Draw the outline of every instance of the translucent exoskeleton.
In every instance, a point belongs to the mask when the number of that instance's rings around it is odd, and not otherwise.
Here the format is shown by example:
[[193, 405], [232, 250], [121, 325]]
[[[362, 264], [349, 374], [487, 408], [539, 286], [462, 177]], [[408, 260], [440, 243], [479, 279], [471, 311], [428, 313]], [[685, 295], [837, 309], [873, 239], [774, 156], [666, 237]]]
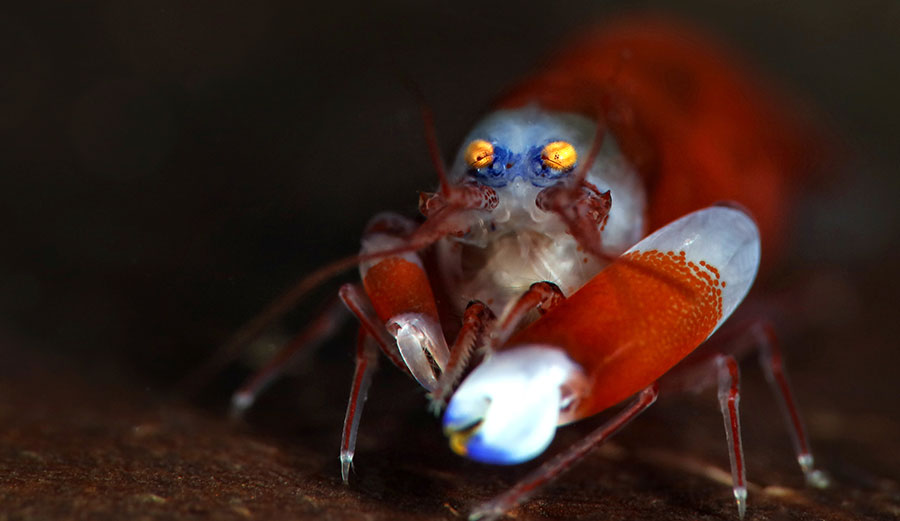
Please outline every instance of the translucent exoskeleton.
[[[470, 519], [494, 518], [507, 512], [619, 430], [671, 389], [715, 384], [724, 421], [738, 515], [745, 515], [747, 493], [740, 427], [738, 349], [725, 348], [669, 372], [715, 333], [748, 294], [761, 265], [761, 243], [778, 233], [771, 215], [783, 201], [759, 198], [755, 186], [770, 194], [793, 163], [777, 154], [782, 144], [769, 130], [779, 122], [760, 95], [743, 85], [742, 76], [709, 43], [668, 22], [631, 20], [584, 39], [507, 98], [467, 135], [448, 172], [443, 170], [433, 135], [429, 141], [440, 176], [440, 188], [420, 198], [421, 222], [387, 212], [372, 219], [364, 232], [360, 253], [310, 276], [237, 335], [242, 341], [275, 318], [312, 285], [335, 271], [357, 264], [362, 283], [342, 286], [339, 299], [360, 320], [355, 371], [339, 455], [343, 480], [348, 482], [362, 410], [380, 352], [427, 390], [431, 409], [439, 413], [452, 451], [469, 458], [503, 466], [539, 457], [552, 441], [557, 428], [624, 403], [624, 407], [605, 424], [548, 461], [507, 492], [473, 510]], [[762, 365], [783, 410], [801, 469], [812, 486], [825, 486], [828, 478], [816, 468], [772, 328], [756, 321], [735, 334], [731, 344], [757, 346]], [[278, 360], [249, 381], [234, 397], [235, 411], [243, 411], [299, 347], [327, 336], [340, 322], [331, 307]], [[653, 82], [663, 64], [690, 79], [691, 99]], [[442, 326], [450, 320], [458, 325], [451, 339]], [[422, 262], [426, 251], [436, 262]]]

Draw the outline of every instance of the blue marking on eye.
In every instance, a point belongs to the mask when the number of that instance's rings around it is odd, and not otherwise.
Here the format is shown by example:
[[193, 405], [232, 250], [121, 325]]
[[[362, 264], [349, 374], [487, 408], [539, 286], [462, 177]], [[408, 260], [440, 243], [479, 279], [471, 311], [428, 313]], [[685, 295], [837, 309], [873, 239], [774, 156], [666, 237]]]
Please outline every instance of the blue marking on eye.
[[542, 152], [545, 146], [554, 141], [552, 139], [543, 145], [533, 147], [527, 151], [527, 155], [531, 174], [529, 179], [534, 186], [541, 187], [546, 187], [556, 183], [560, 179], [568, 176], [574, 167], [564, 170], [553, 169], [545, 165], [542, 159]]
[[477, 169], [470, 169], [468, 174], [481, 183], [496, 189], [505, 186], [518, 177], [528, 180], [533, 185], [537, 187], [546, 187], [551, 185], [570, 174], [572, 168], [565, 170], [557, 170], [545, 166], [541, 158], [542, 151], [546, 144], [559, 140], [549, 139], [542, 145], [530, 147], [524, 154], [514, 154], [509, 150], [493, 142], [494, 150], [494, 158], [491, 165]]
[[511, 172], [506, 165], [515, 165], [517, 158], [507, 149], [492, 143], [494, 146], [494, 158], [492, 164], [482, 168], [469, 170], [469, 174], [481, 183], [494, 188], [504, 186], [516, 176], [510, 176]]

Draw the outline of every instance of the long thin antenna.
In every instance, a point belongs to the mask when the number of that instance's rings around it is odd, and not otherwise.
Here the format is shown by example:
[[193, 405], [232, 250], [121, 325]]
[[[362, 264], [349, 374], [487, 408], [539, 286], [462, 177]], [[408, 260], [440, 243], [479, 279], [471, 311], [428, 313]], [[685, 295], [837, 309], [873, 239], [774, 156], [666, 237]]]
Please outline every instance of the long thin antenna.
[[182, 394], [192, 394], [226, 365], [235, 359], [240, 352], [241, 348], [262, 334], [269, 325], [281, 318], [299, 301], [314, 289], [335, 276], [362, 263], [413, 251], [417, 251], [426, 247], [455, 230], [451, 217], [461, 210], [457, 207], [448, 207], [427, 219], [408, 239], [408, 244], [389, 249], [344, 257], [319, 268], [296, 283], [235, 332], [230, 339], [212, 354], [203, 364], [184, 379], [177, 387]]
[[415, 82], [408, 78], [404, 77], [404, 82], [419, 104], [424, 130], [426, 140], [431, 160], [439, 179], [440, 185], [440, 193], [445, 197], [449, 197], [451, 190], [451, 186], [444, 161], [439, 147], [433, 113], [420, 88]]
[[407, 245], [386, 250], [348, 256], [337, 260], [319, 268], [296, 283], [287, 291], [274, 300], [260, 312], [242, 326], [198, 368], [183, 379], [177, 387], [182, 394], [190, 395], [207, 382], [219, 371], [237, 357], [241, 349], [264, 332], [266, 328], [289, 312], [295, 304], [314, 289], [335, 276], [364, 262], [418, 250], [430, 244], [429, 241], [412, 241]]
[[[610, 89], [606, 88], [602, 88], [601, 100], [597, 111], [596, 118], [597, 124], [594, 138], [586, 161], [577, 169], [572, 178], [574, 187], [578, 187], [586, 178], [596, 159], [602, 146], [607, 129], [606, 121], [609, 117], [608, 111], [612, 110], [608, 107], [612, 104]], [[610, 85], [615, 85], [618, 81], [624, 66], [625, 62], [631, 59], [631, 52], [627, 49], [623, 49], [615, 63], [614, 69], [607, 80]]]
[[598, 117], [596, 126], [595, 135], [592, 141], [592, 144], [586, 159], [575, 171], [572, 177], [571, 185], [572, 190], [580, 190], [582, 183], [586, 180], [588, 172], [591, 170], [598, 156], [603, 144], [607, 128], [603, 118]]

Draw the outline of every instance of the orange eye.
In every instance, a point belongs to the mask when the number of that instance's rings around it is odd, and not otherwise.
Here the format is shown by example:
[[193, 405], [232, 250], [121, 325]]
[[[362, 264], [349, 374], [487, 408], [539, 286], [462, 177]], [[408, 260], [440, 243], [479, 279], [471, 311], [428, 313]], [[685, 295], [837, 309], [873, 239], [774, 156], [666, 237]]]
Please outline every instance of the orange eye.
[[541, 155], [541, 159], [545, 167], [557, 170], [567, 170], [573, 167], [577, 159], [577, 154], [574, 148], [570, 143], [562, 141], [550, 143], [543, 148]]
[[465, 156], [466, 161], [470, 168], [477, 169], [489, 166], [493, 163], [494, 155], [494, 148], [492, 144], [484, 140], [479, 139], [471, 142], [466, 149]]

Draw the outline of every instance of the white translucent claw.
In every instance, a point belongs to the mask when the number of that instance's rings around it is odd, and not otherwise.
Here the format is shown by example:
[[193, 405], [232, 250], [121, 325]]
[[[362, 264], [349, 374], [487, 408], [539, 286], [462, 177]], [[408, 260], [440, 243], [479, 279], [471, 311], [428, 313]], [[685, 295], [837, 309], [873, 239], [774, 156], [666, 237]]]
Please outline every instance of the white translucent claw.
[[436, 375], [435, 366], [439, 369], [446, 367], [449, 357], [449, 351], [440, 326], [436, 321], [426, 315], [418, 313], [406, 313], [391, 318], [387, 325], [387, 329], [395, 337], [400, 354], [413, 377], [425, 388], [430, 392], [437, 388], [439, 371]]
[[536, 457], [551, 443], [559, 422], [563, 384], [582, 386], [585, 378], [582, 369], [561, 350], [548, 345], [525, 345], [497, 353], [488, 361], [475, 368], [452, 396], [443, 418], [444, 429], [450, 440], [451, 448], [459, 454], [481, 462], [496, 464], [516, 464]]

